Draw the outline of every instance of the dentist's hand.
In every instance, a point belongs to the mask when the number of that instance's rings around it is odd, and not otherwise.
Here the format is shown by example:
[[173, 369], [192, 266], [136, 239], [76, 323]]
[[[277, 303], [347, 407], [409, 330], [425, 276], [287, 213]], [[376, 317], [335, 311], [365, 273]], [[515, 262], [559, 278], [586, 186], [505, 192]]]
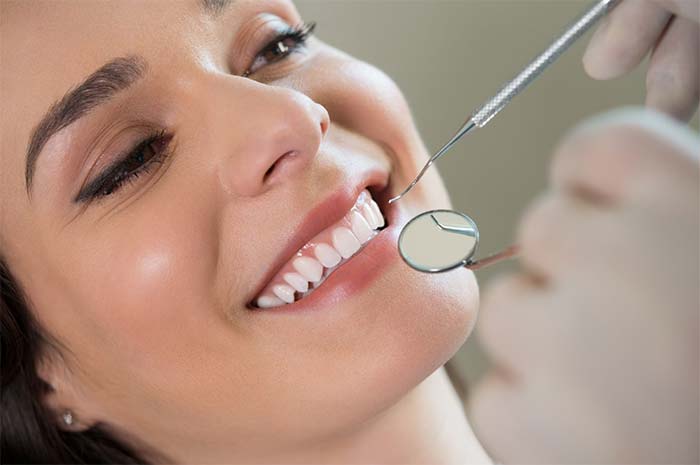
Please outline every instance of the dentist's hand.
[[522, 271], [499, 280], [485, 292], [477, 332], [495, 367], [471, 397], [469, 408], [476, 432], [495, 459], [514, 463], [698, 463], [699, 323], [699, 168], [700, 140], [685, 127], [657, 113], [626, 110], [571, 134], [559, 149], [552, 164], [551, 187], [524, 216], [519, 233]]
[[597, 79], [610, 79], [624, 75], [637, 66], [651, 50], [651, 56], [647, 73], [647, 105], [683, 120], [689, 120], [698, 107], [700, 87], [699, 63], [700, 59], [700, 0], [621, 0], [620, 4], [605, 18], [591, 40], [584, 57], [584, 66], [589, 75]]

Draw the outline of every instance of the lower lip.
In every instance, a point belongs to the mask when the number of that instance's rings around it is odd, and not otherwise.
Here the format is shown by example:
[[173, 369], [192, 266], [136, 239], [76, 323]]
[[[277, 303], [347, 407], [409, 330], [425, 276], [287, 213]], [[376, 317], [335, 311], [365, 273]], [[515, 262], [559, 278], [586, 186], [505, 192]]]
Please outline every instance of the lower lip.
[[321, 286], [304, 298], [293, 303], [266, 309], [254, 309], [252, 313], [273, 314], [285, 314], [323, 310], [340, 303], [363, 291], [381, 274], [395, 262], [401, 260], [396, 246], [401, 228], [407, 219], [402, 209], [396, 204], [392, 204], [390, 208], [385, 209], [385, 215], [389, 226], [382, 230], [355, 255], [326, 278]]

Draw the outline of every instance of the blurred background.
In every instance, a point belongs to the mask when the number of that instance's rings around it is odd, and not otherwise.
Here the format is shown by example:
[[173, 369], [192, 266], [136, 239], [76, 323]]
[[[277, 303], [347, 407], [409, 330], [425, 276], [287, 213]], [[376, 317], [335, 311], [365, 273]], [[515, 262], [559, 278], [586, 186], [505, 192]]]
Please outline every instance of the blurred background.
[[[384, 70], [399, 84], [412, 108], [416, 123], [430, 152], [440, 147], [476, 108], [492, 96], [528, 62], [543, 50], [591, 1], [567, 0], [295, 0], [304, 20], [318, 22], [316, 33], [323, 40]], [[480, 253], [494, 252], [511, 243], [520, 216], [531, 201], [546, 188], [548, 163], [558, 142], [567, 131], [583, 119], [612, 108], [644, 103], [644, 64], [631, 75], [612, 81], [596, 82], [585, 74], [581, 61], [590, 31], [487, 126], [470, 134], [437, 163], [456, 209], [468, 214], [477, 221], [481, 234]], [[471, 386], [484, 372], [489, 363], [478, 346], [478, 323], [476, 337], [472, 336], [455, 357], [459, 370]], [[515, 266], [511, 262], [477, 272], [482, 292], [492, 277]], [[692, 124], [697, 128], [697, 114]]]

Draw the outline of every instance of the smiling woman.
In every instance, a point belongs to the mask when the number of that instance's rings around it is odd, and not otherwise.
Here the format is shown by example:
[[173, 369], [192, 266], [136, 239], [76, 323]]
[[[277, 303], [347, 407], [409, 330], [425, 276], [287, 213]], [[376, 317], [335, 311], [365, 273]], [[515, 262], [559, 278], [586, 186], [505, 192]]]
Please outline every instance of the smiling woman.
[[335, 463], [486, 462], [443, 367], [470, 334], [476, 316], [478, 292], [473, 274], [465, 269], [441, 276], [420, 274], [403, 265], [395, 249], [399, 230], [414, 213], [451, 206], [439, 175], [432, 171], [407, 201], [389, 207], [386, 203], [428, 157], [400, 90], [383, 72], [313, 38], [314, 24], [304, 22], [291, 2], [281, 0], [62, 2], [2, 2], [2, 134], [0, 155], [2, 163], [0, 273], [2, 280], [2, 449], [4, 462], [83, 463]]

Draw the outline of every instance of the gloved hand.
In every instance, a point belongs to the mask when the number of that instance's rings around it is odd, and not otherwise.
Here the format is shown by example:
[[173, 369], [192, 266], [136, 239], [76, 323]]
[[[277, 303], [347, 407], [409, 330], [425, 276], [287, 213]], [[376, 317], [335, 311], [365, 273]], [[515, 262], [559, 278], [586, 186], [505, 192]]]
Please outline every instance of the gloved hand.
[[525, 214], [519, 231], [522, 271], [498, 280], [485, 291], [476, 332], [496, 367], [474, 391], [468, 409], [477, 435], [495, 459], [511, 463], [698, 463], [699, 321], [699, 172], [700, 139], [688, 129], [657, 112], [627, 110], [610, 115], [571, 134], [560, 147], [551, 167], [551, 188]]
[[651, 57], [647, 73], [647, 105], [683, 120], [689, 120], [697, 109], [700, 90], [700, 27], [700, 0], [622, 0], [620, 4], [604, 19], [590, 41], [583, 60], [585, 69], [591, 77], [598, 79], [610, 79], [624, 75], [637, 66], [651, 50]]

